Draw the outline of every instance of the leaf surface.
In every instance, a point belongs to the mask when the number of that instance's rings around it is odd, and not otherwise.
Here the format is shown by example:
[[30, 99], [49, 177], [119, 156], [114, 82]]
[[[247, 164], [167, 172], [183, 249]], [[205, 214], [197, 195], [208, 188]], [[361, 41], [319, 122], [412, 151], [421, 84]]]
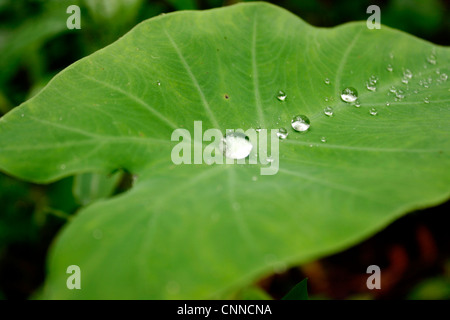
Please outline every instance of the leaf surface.
[[[215, 298], [233, 292], [265, 275], [344, 249], [368, 237], [408, 211], [442, 202], [449, 197], [450, 107], [449, 86], [444, 75], [449, 73], [449, 48], [440, 47], [384, 26], [379, 30], [370, 30], [361, 22], [347, 24], [331, 29], [315, 28], [283, 9], [262, 3], [249, 3], [201, 12], [191, 11], [163, 15], [143, 22], [115, 43], [72, 65], [55, 77], [41, 93], [0, 119], [0, 169], [29, 181], [45, 183], [73, 174], [87, 172], [109, 172], [122, 168], [139, 177], [131, 190], [114, 198], [94, 203], [80, 212], [58, 237], [51, 252], [44, 296], [48, 298], [156, 298]], [[286, 127], [289, 137], [280, 143], [280, 169], [276, 175], [260, 175], [260, 165], [173, 165], [170, 152], [176, 143], [169, 141], [174, 128], [186, 128], [192, 133], [195, 120], [202, 120], [203, 128], [236, 129]], [[67, 290], [65, 269], [72, 264], [80, 265], [82, 273], [82, 290]], [[297, 114], [307, 115], [311, 122], [311, 130], [302, 134], [291, 130], [290, 119]], [[342, 102], [340, 92], [349, 85], [359, 92], [360, 107]], [[378, 78], [375, 92], [366, 89], [366, 82], [373, 75]], [[407, 68], [413, 75], [406, 84], [401, 81]], [[280, 89], [286, 93], [287, 99], [281, 103], [276, 97]], [[326, 116], [323, 111], [329, 105], [335, 110], [332, 117]], [[376, 116], [368, 112], [376, 107]]]

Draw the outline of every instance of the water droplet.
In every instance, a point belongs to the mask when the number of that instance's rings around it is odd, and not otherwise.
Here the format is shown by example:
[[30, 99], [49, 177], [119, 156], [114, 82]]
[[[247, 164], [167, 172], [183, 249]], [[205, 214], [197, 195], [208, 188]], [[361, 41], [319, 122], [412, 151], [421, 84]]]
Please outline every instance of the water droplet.
[[371, 108], [369, 111], [370, 114], [374, 116], [377, 115], [378, 112], [377, 111], [375, 108]]
[[159, 86], [161, 85], [161, 84], [159, 80], [155, 83]]
[[330, 117], [333, 116], [334, 112], [332, 107], [331, 106], [327, 106], [324, 110], [324, 114]]
[[376, 91], [376, 84], [378, 80], [378, 78], [376, 76], [372, 75], [366, 83], [366, 88], [370, 91]]
[[325, 84], [329, 85], [331, 83], [329, 79], [327, 78], [324, 80]]
[[390, 103], [388, 102], [386, 102], [386, 106], [390, 106]]
[[440, 76], [440, 78], [442, 81], [446, 81], [448, 79], [448, 75], [444, 73], [443, 72]]
[[268, 156], [270, 157], [267, 157], [267, 161], [268, 163], [272, 163], [274, 160], [272, 156]]
[[297, 115], [296, 117], [295, 115], [291, 121], [291, 125], [293, 129], [299, 132], [306, 132], [310, 127], [310, 120], [304, 115]]
[[222, 151], [227, 158], [234, 159], [243, 159], [248, 157], [253, 147], [252, 143], [249, 141], [249, 137], [244, 134], [245, 133], [239, 132], [233, 132], [226, 134], [222, 141], [222, 146], [221, 144]]
[[344, 102], [351, 103], [355, 101], [357, 99], [358, 95], [357, 91], [356, 89], [352, 87], [348, 87], [343, 90], [341, 94], [341, 98]]
[[388, 70], [386, 71], [392, 72], [393, 70], [393, 66], [390, 64], [388, 64], [386, 68]]
[[405, 98], [405, 95], [403, 90], [399, 89], [397, 90], [396, 90], [395, 94], [397, 99], [401, 100], [401, 99]]
[[412, 72], [408, 69], [405, 69], [403, 72], [403, 76], [408, 79], [411, 79], [413, 76]]
[[437, 62], [436, 56], [433, 54], [431, 54], [431, 55], [427, 57], [427, 60], [429, 64], [435, 65]]
[[327, 141], [326, 138], [327, 137], [321, 137], [320, 141], [324, 143]]
[[60, 167], [61, 170], [65, 170], [66, 166], [65, 164], [62, 164]]
[[284, 128], [279, 128], [277, 134], [278, 138], [281, 140], [283, 140], [287, 138], [288, 134], [287, 130]]
[[428, 104], [430, 102], [428, 97], [424, 98], [424, 103]]
[[396, 93], [397, 91], [397, 89], [393, 86], [391, 86], [389, 90], [391, 93]]
[[280, 101], [285, 101], [285, 100], [287, 96], [283, 91], [279, 91], [278, 96], [277, 94], [277, 99]]
[[355, 107], [359, 108], [361, 105], [359, 101], [360, 100], [356, 100], [355, 103]]

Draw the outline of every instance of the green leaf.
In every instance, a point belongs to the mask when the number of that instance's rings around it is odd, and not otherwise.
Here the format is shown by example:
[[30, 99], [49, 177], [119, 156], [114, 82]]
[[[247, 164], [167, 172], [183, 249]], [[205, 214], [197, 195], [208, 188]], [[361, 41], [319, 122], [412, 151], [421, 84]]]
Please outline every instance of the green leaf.
[[292, 288], [282, 299], [283, 300], [308, 300], [307, 283], [307, 278], [306, 278]]
[[[449, 74], [450, 50], [385, 27], [369, 30], [364, 22], [351, 23], [329, 29], [312, 27], [283, 9], [263, 3], [250, 3], [201, 12], [179, 12], [154, 18], [140, 24], [117, 42], [72, 65], [58, 75], [35, 97], [0, 119], [0, 169], [29, 181], [45, 183], [73, 174], [92, 171], [111, 172], [121, 167], [139, 177], [131, 190], [110, 199], [96, 202], [79, 212], [58, 237], [51, 251], [44, 296], [48, 298], [153, 298], [158, 299], [219, 297], [236, 291], [271, 273], [342, 250], [368, 237], [408, 211], [441, 203], [449, 197], [450, 135], [449, 83], [443, 75]], [[174, 165], [171, 159], [171, 150], [178, 143], [169, 141], [174, 128], [185, 128], [192, 133], [195, 120], [203, 120], [203, 129], [287, 128], [290, 136], [280, 143], [280, 169], [276, 175], [260, 175], [261, 165]], [[68, 290], [66, 268], [73, 263], [81, 267], [82, 290]], [[305, 114], [311, 121], [311, 130], [302, 134], [291, 130], [290, 121], [295, 114]], [[341, 101], [340, 92], [350, 85], [359, 91], [360, 109]], [[373, 75], [378, 77], [376, 92], [367, 90], [365, 83]], [[407, 84], [402, 83], [403, 72], [406, 68], [414, 74]], [[323, 108], [334, 107], [334, 117], [324, 116]], [[285, 101], [277, 101], [276, 96], [281, 89], [288, 95]], [[377, 116], [368, 114], [371, 108], [377, 108]], [[399, 98], [389, 91], [392, 86], [396, 88]]]
[[242, 300], [272, 300], [272, 297], [266, 292], [262, 289], [256, 286], [251, 286], [242, 289], [237, 296], [237, 299]]
[[106, 198], [112, 194], [120, 181], [122, 173], [118, 172], [112, 175], [96, 173], [86, 173], [80, 174], [75, 176], [73, 187], [73, 193], [77, 201], [82, 205], [86, 205], [102, 198]]

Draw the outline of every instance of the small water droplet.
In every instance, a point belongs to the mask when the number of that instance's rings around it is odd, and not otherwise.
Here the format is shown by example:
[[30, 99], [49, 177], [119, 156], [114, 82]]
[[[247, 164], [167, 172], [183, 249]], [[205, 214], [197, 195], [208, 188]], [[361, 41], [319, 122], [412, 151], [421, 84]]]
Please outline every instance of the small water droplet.
[[352, 87], [348, 87], [343, 90], [341, 94], [341, 98], [344, 102], [351, 103], [355, 101], [357, 99], [358, 95], [357, 91], [356, 89]]
[[427, 60], [429, 64], [435, 65], [437, 62], [436, 56], [433, 54], [431, 54], [431, 55], [427, 57]]
[[412, 70], [406, 69], [403, 72], [403, 74], [404, 78], [411, 79], [413, 77], [413, 73], [410, 71]]
[[327, 106], [324, 110], [324, 114], [330, 117], [333, 116], [334, 112], [332, 107], [331, 106]]
[[221, 147], [222, 151], [227, 158], [234, 159], [243, 159], [248, 157], [253, 147], [252, 143], [249, 141], [249, 137], [244, 134], [245, 133], [239, 132], [233, 132], [226, 134], [222, 141]]
[[372, 75], [366, 83], [366, 88], [370, 91], [376, 91], [376, 86], [378, 79], [375, 75]]
[[267, 161], [268, 163], [272, 163], [274, 160], [275, 159], [271, 156], [269, 156], [268, 158], [267, 156]]
[[295, 115], [291, 121], [291, 125], [293, 129], [299, 132], [306, 132], [310, 127], [310, 122], [309, 118], [304, 115]]
[[357, 101], [356, 99], [355, 103], [355, 107], [358, 108], [361, 106], [361, 105], [358, 99]]
[[444, 73], [443, 72], [440, 76], [440, 79], [443, 81], [447, 81], [448, 77], [448, 75]]
[[324, 143], [327, 141], [326, 138], [327, 137], [321, 137], [320, 141]]
[[386, 102], [386, 106], [390, 106], [390, 103], [388, 102]]
[[279, 128], [277, 134], [278, 138], [281, 140], [283, 140], [287, 138], [288, 134], [287, 130], [284, 128]]
[[161, 84], [159, 80], [155, 83], [159, 86], [161, 85]]
[[399, 89], [397, 90], [396, 90], [395, 94], [397, 99], [401, 100], [401, 99], [405, 98], [405, 95], [403, 90]]
[[65, 164], [62, 164], [60, 167], [61, 170], [65, 170], [66, 166]]
[[261, 128], [259, 125], [255, 130], [258, 132], [262, 131], [261, 130]]
[[424, 103], [428, 104], [430, 102], [428, 97], [424, 98]]
[[331, 83], [329, 78], [327, 78], [324, 80], [325, 84], [329, 85]]
[[388, 70], [386, 71], [392, 72], [393, 70], [393, 66], [390, 64], [388, 64], [386, 68]]
[[283, 91], [279, 91], [277, 97], [278, 100], [281, 101], [285, 101], [285, 100], [287, 96]]
[[371, 108], [369, 111], [370, 114], [374, 116], [377, 115], [378, 112], [377, 111], [375, 108]]

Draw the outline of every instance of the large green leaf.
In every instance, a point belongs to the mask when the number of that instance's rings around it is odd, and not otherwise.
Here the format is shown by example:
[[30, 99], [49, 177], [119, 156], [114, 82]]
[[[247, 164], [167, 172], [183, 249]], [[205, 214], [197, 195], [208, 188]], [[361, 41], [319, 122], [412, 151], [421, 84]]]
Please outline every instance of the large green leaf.
[[[75, 173], [123, 168], [139, 177], [131, 190], [112, 199], [96, 202], [80, 212], [59, 236], [52, 250], [44, 296], [48, 298], [199, 298], [220, 297], [275, 271], [344, 249], [371, 235], [408, 211], [442, 202], [449, 197], [450, 108], [449, 87], [444, 75], [449, 73], [450, 50], [385, 27], [369, 30], [364, 23], [352, 23], [330, 29], [314, 28], [288, 12], [272, 5], [251, 3], [203, 12], [179, 12], [154, 18], [139, 25], [117, 42], [74, 64], [54, 78], [41, 93], [3, 117], [0, 122], [0, 167], [8, 173], [35, 182], [49, 182]], [[260, 176], [260, 165], [173, 165], [170, 154], [175, 142], [169, 141], [174, 128], [183, 127], [193, 132], [194, 120], [203, 120], [203, 129], [270, 128], [287, 127], [289, 137], [280, 143], [280, 170], [276, 175]], [[67, 290], [65, 269], [72, 264], [80, 265], [82, 272], [82, 290]], [[297, 114], [307, 115], [312, 122], [309, 132], [301, 134], [290, 129], [290, 119]], [[349, 85], [359, 91], [360, 109], [341, 101], [340, 92]], [[365, 83], [373, 75], [378, 77], [376, 92], [367, 90]], [[334, 117], [327, 117], [322, 111], [327, 106], [334, 107]], [[288, 95], [283, 103], [275, 98], [280, 89]], [[402, 83], [403, 71], [412, 71], [408, 84]], [[370, 107], [378, 110], [375, 116], [369, 113]], [[397, 94], [388, 91], [393, 85]]]

